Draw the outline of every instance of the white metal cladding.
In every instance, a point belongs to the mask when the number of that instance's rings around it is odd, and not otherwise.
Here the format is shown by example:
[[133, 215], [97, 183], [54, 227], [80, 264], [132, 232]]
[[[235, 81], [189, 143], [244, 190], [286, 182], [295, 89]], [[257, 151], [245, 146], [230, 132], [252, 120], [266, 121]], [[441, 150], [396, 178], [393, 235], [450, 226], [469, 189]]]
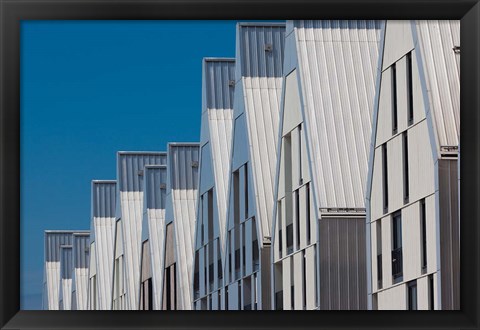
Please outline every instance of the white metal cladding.
[[118, 184], [117, 188], [119, 208], [117, 208], [120, 214], [116, 214], [116, 218], [121, 220], [123, 231], [123, 237], [125, 264], [125, 282], [127, 305], [131, 309], [138, 305], [137, 301], [140, 282], [140, 258], [143, 203], [143, 191], [144, 165], [164, 165], [166, 162], [166, 156], [165, 152], [117, 152], [117, 180]]
[[418, 39], [418, 45], [420, 49], [431, 113], [432, 113], [438, 146], [458, 146], [459, 142], [460, 128], [460, 55], [453, 51], [454, 46], [460, 47], [460, 20], [421, 20], [415, 22], [415, 26]]
[[[234, 103], [234, 119], [238, 118], [244, 114], [246, 127], [246, 132], [234, 132], [235, 139], [242, 139], [236, 143], [244, 143], [249, 142], [248, 153], [254, 186], [254, 191], [256, 205], [251, 206], [257, 210], [258, 234], [260, 246], [263, 246], [263, 237], [270, 237], [270, 230], [274, 196], [273, 195], [277, 157], [277, 148], [280, 101], [281, 94], [285, 36], [285, 23], [239, 23], [237, 27], [236, 52], [236, 81]], [[231, 173], [239, 167], [234, 168], [236, 150], [233, 150]]]
[[307, 131], [312, 172], [319, 208], [338, 207], [364, 208], [364, 191], [366, 183], [375, 89], [376, 72], [378, 59], [381, 21], [325, 21], [294, 21], [298, 62], [300, 70], [301, 88], [304, 106], [304, 115]]
[[72, 245], [61, 245], [60, 248], [60, 288], [59, 293], [60, 309], [67, 310], [71, 310], [71, 300], [72, 282], [73, 262]]
[[157, 310], [161, 309], [161, 300], [163, 289], [163, 278], [165, 238], [165, 211], [166, 197], [167, 167], [164, 165], [149, 165], [145, 166], [144, 195], [144, 205], [142, 229], [142, 243], [148, 240], [150, 245], [150, 263], [152, 267], [153, 305], [153, 309]]
[[[224, 243], [224, 234], [223, 227], [225, 229], [228, 186], [228, 181], [231, 151], [234, 89], [235, 73], [235, 59], [223, 59], [210, 58], [204, 59], [203, 76], [203, 97], [201, 145], [199, 196], [215, 186], [216, 206], [218, 214], [218, 222], [217, 226], [221, 228], [220, 233], [220, 242]], [[212, 176], [211, 173], [206, 173], [210, 169], [214, 171]], [[209, 148], [210, 150], [203, 152], [204, 148]], [[208, 153], [209, 157], [204, 158]]]
[[73, 231], [45, 231], [44, 238], [45, 239], [44, 254], [45, 269], [44, 276], [44, 295], [47, 295], [44, 298], [45, 304], [43, 309], [54, 310], [58, 310], [59, 308], [60, 275], [60, 265], [61, 261], [60, 252], [60, 247], [63, 245], [72, 245], [72, 237]]
[[172, 220], [174, 224], [175, 240], [175, 254], [177, 266], [177, 296], [179, 309], [189, 310], [192, 309], [191, 302], [191, 292], [193, 273], [194, 231], [195, 227], [198, 178], [199, 143], [169, 143], [168, 148], [167, 189], [166, 222], [170, 223]]
[[116, 181], [98, 180], [92, 181], [91, 195], [92, 199], [91, 209], [92, 215], [90, 243], [95, 242], [96, 247], [94, 252], [96, 256], [89, 255], [95, 262], [96, 271], [97, 309], [102, 310], [107, 310], [111, 309], [112, 295], [112, 284], [114, 256], [115, 230], [116, 191], [117, 186]]
[[79, 310], [83, 310], [87, 309], [88, 279], [89, 257], [89, 247], [90, 233], [74, 233], [73, 238], [72, 250], [73, 258], [72, 290], [72, 309], [75, 308]]

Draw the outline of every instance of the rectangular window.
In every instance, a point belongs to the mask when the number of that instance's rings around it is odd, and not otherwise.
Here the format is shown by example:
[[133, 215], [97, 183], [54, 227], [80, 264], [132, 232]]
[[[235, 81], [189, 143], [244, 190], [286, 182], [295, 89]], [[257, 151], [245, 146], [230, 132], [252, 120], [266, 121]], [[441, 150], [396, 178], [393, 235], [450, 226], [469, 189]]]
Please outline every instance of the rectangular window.
[[213, 188], [208, 191], [208, 225], [207, 223], [208, 229], [208, 240], [210, 243], [213, 239], [214, 234], [213, 217]]
[[408, 293], [407, 291], [408, 306], [408, 310], [417, 310], [417, 285], [416, 280], [409, 282], [407, 287]]
[[300, 206], [299, 189], [298, 189], [294, 191], [295, 201], [295, 216], [296, 244], [295, 243], [297, 251], [298, 250], [300, 245]]
[[299, 168], [299, 185], [302, 185], [303, 183], [302, 163], [302, 127], [301, 123], [298, 127], [298, 142], [299, 140], [298, 149]]
[[395, 283], [402, 281], [403, 273], [402, 243], [402, 233], [401, 216], [401, 212], [399, 211], [393, 214], [392, 219], [392, 242], [393, 240], [392, 248], [393, 246], [392, 253], [392, 275]]
[[372, 294], [372, 310], [378, 310], [378, 297], [376, 293]]
[[311, 241], [310, 224], [310, 190], [309, 183], [307, 183], [306, 186], [306, 244], [309, 245], [310, 245]]
[[429, 310], [433, 310], [435, 309], [434, 296], [435, 298], [434, 285], [434, 278], [432, 273], [430, 276], [429, 274]]
[[410, 52], [406, 55], [407, 75], [407, 87], [408, 109], [408, 125], [414, 124], [413, 123], [414, 119], [413, 104], [413, 87], [412, 74], [413, 76], [412, 69], [412, 52]]
[[287, 250], [287, 254], [289, 254], [293, 253], [293, 225], [292, 223], [286, 226], [286, 236]]
[[394, 63], [391, 67], [391, 82], [392, 104], [392, 133], [396, 135], [398, 128], [397, 105], [397, 93], [396, 64]]
[[404, 183], [403, 187], [404, 199], [404, 204], [407, 204], [409, 201], [409, 172], [408, 165], [409, 167], [408, 152], [408, 136], [406, 130], [403, 134], [403, 181]]
[[307, 299], [306, 282], [307, 282], [306, 277], [306, 257], [305, 250], [302, 251], [303, 256], [302, 261], [302, 290], [303, 294], [302, 297], [303, 301], [302, 302], [303, 310], [306, 310], [307, 303]]
[[382, 249], [381, 224], [381, 220], [377, 220], [376, 223], [377, 246], [377, 273], [378, 289], [381, 289], [383, 285], [383, 281], [382, 258]]
[[283, 240], [282, 233], [283, 233], [282, 229], [283, 225], [282, 216], [282, 201], [279, 201], [277, 204], [278, 226], [278, 246], [279, 258], [282, 258], [283, 254]]
[[427, 268], [427, 254], [426, 233], [426, 208], [425, 199], [420, 200], [420, 215], [421, 237], [421, 250], [422, 256], [421, 260], [422, 264], [422, 273], [425, 273]]
[[240, 209], [240, 201], [239, 180], [239, 172], [238, 170], [233, 173], [233, 188], [234, 210], [233, 214], [234, 222], [234, 226], [238, 225], [240, 221], [239, 217]]
[[245, 219], [241, 219], [241, 221], [242, 221], [246, 220], [249, 216], [249, 207], [248, 203], [249, 199], [248, 193], [249, 195], [248, 178], [247, 164], [246, 164], [243, 166], [244, 170], [244, 190], [245, 188], [244, 196], [245, 200], [244, 204], [245, 208]]
[[383, 201], [383, 209], [384, 213], [388, 213], [388, 176], [387, 155], [387, 143], [382, 144], [382, 171]]
[[253, 271], [255, 271], [259, 270], [259, 263], [260, 265], [259, 256], [259, 246], [258, 241], [256, 224], [255, 217], [252, 217], [252, 244], [253, 264]]

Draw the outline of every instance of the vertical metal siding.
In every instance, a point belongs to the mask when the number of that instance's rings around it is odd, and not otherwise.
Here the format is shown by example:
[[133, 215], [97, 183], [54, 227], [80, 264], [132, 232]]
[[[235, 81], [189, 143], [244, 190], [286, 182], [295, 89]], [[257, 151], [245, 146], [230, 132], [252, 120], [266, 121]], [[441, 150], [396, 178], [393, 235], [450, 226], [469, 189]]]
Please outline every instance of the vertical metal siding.
[[371, 133], [371, 123], [380, 37], [381, 21], [323, 21], [294, 21], [300, 72], [305, 120], [308, 129], [309, 151], [312, 157], [313, 179], [317, 193], [318, 207], [364, 207], [364, 190], [367, 176], [368, 156]]

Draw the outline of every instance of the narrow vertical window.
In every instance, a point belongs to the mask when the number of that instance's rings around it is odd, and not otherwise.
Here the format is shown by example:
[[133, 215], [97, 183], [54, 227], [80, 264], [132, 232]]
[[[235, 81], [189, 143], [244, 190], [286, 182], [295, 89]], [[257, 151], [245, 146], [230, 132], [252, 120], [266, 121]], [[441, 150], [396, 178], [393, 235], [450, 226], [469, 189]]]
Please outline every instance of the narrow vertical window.
[[307, 299], [306, 280], [306, 254], [304, 249], [302, 253], [303, 254], [302, 263], [302, 290], [303, 292], [302, 297], [303, 301], [302, 302], [303, 310], [306, 310], [307, 303]]
[[243, 221], [249, 217], [249, 207], [248, 203], [249, 199], [248, 193], [249, 195], [248, 179], [248, 175], [247, 164], [245, 164], [244, 167], [244, 185], [245, 189], [244, 196], [245, 200], [244, 204], [245, 208], [245, 219], [241, 219], [241, 221]]
[[422, 273], [425, 273], [427, 268], [427, 254], [426, 233], [426, 208], [425, 199], [420, 200], [420, 216], [421, 238], [421, 247], [422, 259], [421, 257], [422, 265]]
[[298, 148], [299, 169], [299, 185], [302, 185], [303, 183], [302, 163], [302, 126], [301, 123], [298, 127], [298, 139], [299, 143]]
[[430, 276], [429, 274], [429, 310], [433, 310], [435, 309], [434, 296], [435, 298], [434, 291], [434, 278], [432, 273]]
[[392, 239], [393, 243], [392, 246], [392, 275], [395, 283], [402, 281], [403, 277], [403, 271], [402, 238], [402, 233], [401, 214], [399, 210], [398, 212], [394, 213], [392, 217]]
[[413, 100], [413, 91], [412, 74], [413, 76], [412, 69], [412, 52], [410, 52], [406, 55], [407, 77], [407, 87], [408, 109], [408, 125], [414, 124], [413, 123], [414, 119]]
[[377, 271], [378, 289], [381, 289], [383, 285], [382, 277], [383, 273], [382, 267], [382, 235], [381, 220], [377, 220], [376, 223], [377, 246]]
[[282, 230], [283, 226], [282, 215], [282, 201], [279, 201], [277, 205], [278, 225], [278, 238], [277, 243], [278, 241], [278, 246], [279, 258], [282, 258], [283, 254], [283, 239], [282, 235], [283, 231]]
[[408, 304], [408, 310], [416, 310], [418, 309], [417, 304], [417, 285], [416, 280], [409, 282], [408, 285], [407, 290], [408, 290], [407, 294]]
[[397, 105], [397, 93], [396, 64], [394, 63], [391, 67], [391, 83], [392, 105], [392, 133], [396, 135], [398, 128]]
[[295, 192], [294, 190], [295, 200], [295, 216], [296, 244], [296, 249], [298, 250], [300, 247], [300, 205], [299, 190], [298, 188]]
[[310, 223], [311, 219], [310, 218], [310, 190], [309, 183], [307, 183], [306, 186], [306, 244], [310, 246], [311, 240]]
[[409, 173], [408, 146], [408, 136], [406, 130], [403, 134], [403, 181], [404, 185], [403, 186], [404, 204], [407, 204], [409, 201]]
[[382, 173], [383, 193], [383, 209], [384, 213], [388, 213], [388, 176], [387, 155], [387, 143], [382, 144]]

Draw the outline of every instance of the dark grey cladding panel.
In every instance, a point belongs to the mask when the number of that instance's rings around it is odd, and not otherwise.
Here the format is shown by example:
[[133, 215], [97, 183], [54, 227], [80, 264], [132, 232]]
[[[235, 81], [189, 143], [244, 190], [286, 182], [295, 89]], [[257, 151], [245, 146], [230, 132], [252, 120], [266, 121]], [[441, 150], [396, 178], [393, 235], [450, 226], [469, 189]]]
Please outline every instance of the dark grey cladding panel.
[[235, 80], [235, 63], [234, 59], [206, 59], [204, 63], [204, 69], [205, 89], [207, 105], [207, 108], [212, 109], [233, 109], [234, 86], [231, 82]]
[[367, 289], [366, 262], [365, 217], [351, 218], [329, 218], [320, 219], [320, 309], [325, 310], [363, 310], [367, 309]]
[[63, 245], [71, 245], [72, 241], [73, 233], [71, 232], [45, 232], [45, 249], [44, 247], [45, 255], [45, 261], [50, 262], [60, 262], [60, 247]]
[[74, 268], [89, 268], [89, 244], [90, 234], [73, 234], [73, 262]]
[[60, 253], [61, 259], [60, 261], [61, 269], [60, 273], [61, 279], [71, 279], [72, 277], [73, 263], [72, 245], [65, 246], [67, 245], [64, 245], [60, 247]]
[[[279, 23], [252, 23], [250, 24], [239, 24], [238, 31], [238, 45], [236, 50], [240, 52], [241, 66], [241, 75], [251, 77], [282, 77], [283, 71], [283, 64], [285, 40], [285, 24]], [[240, 79], [239, 75], [236, 79]]]
[[199, 144], [173, 144], [169, 146], [169, 166], [168, 171], [170, 171], [170, 183], [172, 189], [198, 189], [199, 156]]
[[440, 244], [441, 292], [442, 290], [442, 309], [447, 310], [460, 309], [460, 228], [458, 198], [458, 165], [457, 160], [439, 160], [438, 164], [439, 168], [439, 186], [440, 240], [443, 244]]
[[149, 209], [165, 209], [166, 190], [167, 176], [167, 171], [166, 166], [158, 166], [153, 167], [145, 167], [145, 191], [147, 203], [146, 207]]
[[116, 182], [112, 181], [92, 181], [92, 213], [93, 217], [115, 217], [116, 189]]
[[166, 165], [166, 153], [162, 152], [119, 152], [117, 158], [117, 180], [119, 183], [119, 191], [142, 191], [143, 187], [144, 174], [144, 165]]

